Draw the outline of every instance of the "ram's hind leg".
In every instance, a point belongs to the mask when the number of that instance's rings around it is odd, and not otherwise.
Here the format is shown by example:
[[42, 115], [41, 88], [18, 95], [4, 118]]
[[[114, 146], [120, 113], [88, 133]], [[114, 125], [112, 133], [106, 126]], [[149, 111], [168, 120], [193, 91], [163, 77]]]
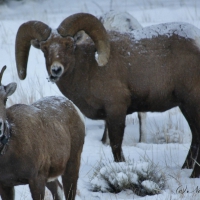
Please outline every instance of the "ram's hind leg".
[[189, 121], [189, 124], [191, 128], [192, 134], [192, 141], [190, 149], [191, 155], [190, 159], [192, 159], [193, 163], [193, 170], [191, 176], [193, 178], [200, 177], [200, 156], [199, 152], [200, 140], [200, 107], [198, 107], [198, 103], [194, 104], [196, 103], [191, 104], [190, 108], [186, 109], [185, 110], [190, 117], [191, 119], [191, 121]]
[[82, 149], [82, 147], [76, 155], [72, 154], [74, 153], [71, 154], [69, 159], [67, 163], [66, 169], [64, 175], [62, 177], [63, 187], [65, 195], [66, 200], [74, 200], [76, 195], [77, 183], [79, 174], [80, 162]]
[[2, 200], [14, 200], [14, 196], [15, 192], [14, 191], [14, 187], [8, 187], [1, 185], [0, 186], [0, 195]]
[[195, 163], [195, 161], [198, 155], [199, 151], [199, 146], [200, 142], [199, 137], [200, 129], [198, 132], [198, 127], [199, 127], [197, 119], [199, 114], [197, 113], [196, 108], [194, 112], [193, 109], [187, 109], [182, 106], [180, 108], [188, 123], [190, 127], [192, 134], [192, 138], [191, 145], [189, 150], [185, 161], [182, 167], [183, 168], [193, 168]]
[[62, 200], [63, 198], [63, 188], [61, 184], [58, 180], [57, 178], [55, 181], [48, 182], [46, 183], [46, 187], [49, 189], [52, 195], [54, 200]]
[[77, 183], [79, 175], [80, 164], [81, 160], [81, 155], [84, 142], [85, 132], [85, 126], [81, 123], [78, 124], [78, 119], [77, 122], [71, 127], [72, 131], [70, 129], [71, 133], [71, 145], [70, 156], [67, 162], [65, 171], [63, 175], [62, 176], [62, 180], [64, 192], [66, 200], [74, 200], [76, 195]]

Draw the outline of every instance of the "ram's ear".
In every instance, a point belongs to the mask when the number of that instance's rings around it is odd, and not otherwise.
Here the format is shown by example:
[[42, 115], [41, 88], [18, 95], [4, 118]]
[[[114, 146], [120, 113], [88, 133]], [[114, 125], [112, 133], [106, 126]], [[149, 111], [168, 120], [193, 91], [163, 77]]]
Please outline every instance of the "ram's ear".
[[17, 87], [17, 83], [13, 82], [9, 84], [5, 86], [4, 86], [6, 93], [7, 96], [11, 96], [15, 91]]
[[31, 45], [38, 49], [40, 49], [40, 42], [36, 39], [32, 40], [31, 41]]
[[89, 36], [85, 33], [86, 32], [82, 30], [78, 32], [77, 32], [74, 37], [74, 40], [76, 44], [78, 44], [83, 43]]

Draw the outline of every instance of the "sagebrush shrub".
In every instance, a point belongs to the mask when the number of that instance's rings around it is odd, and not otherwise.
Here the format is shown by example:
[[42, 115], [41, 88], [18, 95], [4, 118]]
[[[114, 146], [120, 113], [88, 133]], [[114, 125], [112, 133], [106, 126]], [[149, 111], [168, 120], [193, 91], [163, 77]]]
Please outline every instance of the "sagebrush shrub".
[[94, 169], [94, 173], [90, 180], [92, 191], [96, 191], [117, 193], [123, 190], [130, 189], [136, 194], [140, 196], [159, 194], [165, 185], [165, 177], [163, 173], [159, 171], [157, 166], [155, 166], [152, 162], [148, 162], [144, 161], [136, 162], [126, 161], [128, 162], [122, 162], [118, 163], [114, 162], [101, 163]]

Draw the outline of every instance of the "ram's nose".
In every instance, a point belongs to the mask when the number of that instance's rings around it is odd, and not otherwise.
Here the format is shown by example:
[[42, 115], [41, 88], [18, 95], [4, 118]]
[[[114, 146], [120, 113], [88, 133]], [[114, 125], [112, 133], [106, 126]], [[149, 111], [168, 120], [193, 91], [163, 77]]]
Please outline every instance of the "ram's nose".
[[64, 69], [63, 65], [58, 62], [54, 62], [51, 67], [51, 73], [53, 76], [60, 77], [64, 70]]

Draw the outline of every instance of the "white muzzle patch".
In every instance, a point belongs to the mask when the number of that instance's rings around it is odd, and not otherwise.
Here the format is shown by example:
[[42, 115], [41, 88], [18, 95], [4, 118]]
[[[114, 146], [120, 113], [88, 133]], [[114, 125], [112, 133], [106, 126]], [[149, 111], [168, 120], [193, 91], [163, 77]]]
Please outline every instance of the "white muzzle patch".
[[59, 79], [62, 75], [64, 71], [64, 68], [62, 64], [56, 61], [57, 62], [55, 62], [51, 65], [50, 72], [51, 73], [49, 77], [49, 79], [51, 82], [55, 82], [59, 80]]
[[60, 77], [62, 74], [64, 70], [64, 68], [62, 64], [58, 62], [54, 62], [51, 67], [51, 74], [54, 76]]

